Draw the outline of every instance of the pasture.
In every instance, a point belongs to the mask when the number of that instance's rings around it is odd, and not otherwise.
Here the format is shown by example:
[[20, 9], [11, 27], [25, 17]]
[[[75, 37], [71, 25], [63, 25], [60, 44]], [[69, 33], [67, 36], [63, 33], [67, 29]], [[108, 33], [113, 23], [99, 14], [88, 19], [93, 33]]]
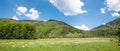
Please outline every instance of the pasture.
[[17, 39], [13, 40], [10, 40], [6, 39], [0, 40], [0, 51], [120, 51], [120, 46], [118, 46], [117, 42], [116, 44], [116, 39], [112, 38], [56, 38], [54, 39], [43, 39], [29, 40], [15, 40]]

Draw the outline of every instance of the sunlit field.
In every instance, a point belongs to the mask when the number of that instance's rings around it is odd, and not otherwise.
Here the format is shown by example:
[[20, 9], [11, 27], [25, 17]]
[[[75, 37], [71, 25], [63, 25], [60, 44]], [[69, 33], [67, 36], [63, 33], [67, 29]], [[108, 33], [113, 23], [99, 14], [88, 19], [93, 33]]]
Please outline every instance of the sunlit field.
[[120, 45], [119, 47], [116, 41], [116, 39], [112, 38], [57, 38], [55, 39], [44, 39], [30, 40], [0, 40], [0, 51], [120, 51]]

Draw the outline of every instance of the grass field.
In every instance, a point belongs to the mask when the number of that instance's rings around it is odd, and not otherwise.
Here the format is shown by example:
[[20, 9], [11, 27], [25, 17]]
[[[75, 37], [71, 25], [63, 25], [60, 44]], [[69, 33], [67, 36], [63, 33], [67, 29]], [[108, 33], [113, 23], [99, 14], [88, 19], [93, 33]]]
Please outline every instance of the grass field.
[[57, 38], [55, 39], [44, 39], [30, 40], [0, 40], [0, 51], [120, 51], [120, 46], [117, 46], [119, 45], [115, 42], [110, 40], [116, 40], [112, 38], [113, 39], [109, 38]]

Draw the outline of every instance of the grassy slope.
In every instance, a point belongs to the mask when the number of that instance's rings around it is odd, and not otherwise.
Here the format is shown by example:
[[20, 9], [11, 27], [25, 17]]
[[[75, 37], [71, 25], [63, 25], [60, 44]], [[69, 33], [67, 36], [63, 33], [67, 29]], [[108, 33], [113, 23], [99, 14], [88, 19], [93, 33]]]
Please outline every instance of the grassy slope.
[[[63, 38], [59, 39], [45, 39], [31, 40], [0, 40], [0, 51], [120, 51], [120, 46], [117, 45], [117, 43], [113, 42], [110, 41], [110, 38]], [[114, 38], [113, 40], [115, 40]]]

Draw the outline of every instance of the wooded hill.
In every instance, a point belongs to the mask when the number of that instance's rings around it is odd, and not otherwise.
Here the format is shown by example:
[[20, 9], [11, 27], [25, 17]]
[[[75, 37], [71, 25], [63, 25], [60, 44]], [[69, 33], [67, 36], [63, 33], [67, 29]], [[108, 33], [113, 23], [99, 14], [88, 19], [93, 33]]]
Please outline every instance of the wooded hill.
[[31, 39], [46, 38], [77, 38], [92, 37], [113, 37], [114, 35], [114, 31], [116, 27], [120, 24], [120, 18], [118, 18], [105, 24], [106, 25], [101, 25], [89, 31], [85, 31], [77, 29], [63, 22], [55, 20], [42, 21], [30, 20], [19, 20], [19, 21], [11, 19], [5, 18], [1, 19], [0, 20], [0, 39]]
[[120, 18], [118, 18], [114, 20], [109, 22], [104, 25], [101, 25], [92, 29], [91, 32], [93, 34], [96, 36], [101, 37], [110, 37], [115, 35], [114, 32], [115, 34], [115, 30], [120, 24]]
[[42, 38], [60, 38], [65, 37], [63, 38], [72, 37], [82, 37], [80, 36], [85, 33], [83, 32], [85, 31], [77, 29], [63, 22], [55, 20], [49, 20], [45, 22], [43, 21], [28, 20], [19, 20], [19, 21], [11, 19], [5, 18], [1, 19], [0, 20], [0, 35], [1, 39], [27, 39]]

